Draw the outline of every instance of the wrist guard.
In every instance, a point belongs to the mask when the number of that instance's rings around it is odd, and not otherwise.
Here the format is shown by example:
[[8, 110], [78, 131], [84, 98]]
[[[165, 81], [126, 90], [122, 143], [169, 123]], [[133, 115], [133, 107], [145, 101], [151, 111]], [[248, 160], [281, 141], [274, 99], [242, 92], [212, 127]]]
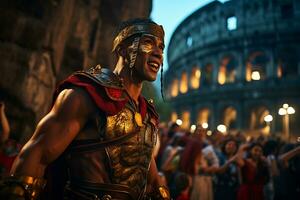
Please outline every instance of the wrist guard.
[[151, 197], [147, 199], [160, 200], [169, 200], [171, 199], [170, 194], [168, 190], [165, 186], [160, 186], [154, 191], [152, 192], [154, 193], [149, 194], [149, 197]]
[[29, 176], [15, 176], [13, 175], [4, 179], [2, 185], [1, 184], [0, 195], [1, 199], [6, 196], [6, 200], [11, 199], [18, 199], [31, 200], [37, 200], [41, 192], [45, 186], [46, 182], [45, 180], [41, 178], [37, 178]]

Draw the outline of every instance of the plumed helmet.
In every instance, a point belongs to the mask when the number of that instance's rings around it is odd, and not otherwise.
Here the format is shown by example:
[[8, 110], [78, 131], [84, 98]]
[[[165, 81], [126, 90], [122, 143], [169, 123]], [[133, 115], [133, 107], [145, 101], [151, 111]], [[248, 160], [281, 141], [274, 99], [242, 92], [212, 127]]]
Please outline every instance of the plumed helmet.
[[149, 19], [132, 19], [134, 20], [127, 21], [122, 23], [117, 32], [117, 34], [113, 42], [113, 46], [112, 51], [113, 53], [119, 45], [124, 41], [132, 36], [137, 35], [141, 35], [145, 34], [152, 35], [159, 38], [163, 41], [164, 41], [164, 31], [162, 26], [157, 24], [151, 20]]

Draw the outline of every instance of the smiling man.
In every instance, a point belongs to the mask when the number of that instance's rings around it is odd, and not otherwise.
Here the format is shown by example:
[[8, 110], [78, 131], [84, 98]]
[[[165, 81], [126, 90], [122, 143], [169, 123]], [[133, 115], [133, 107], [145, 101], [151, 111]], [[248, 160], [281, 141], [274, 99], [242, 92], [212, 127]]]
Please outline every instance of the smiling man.
[[147, 199], [170, 199], [168, 191], [165, 186], [161, 185], [155, 162], [152, 156], [152, 152], [157, 140], [157, 130], [158, 116], [152, 104], [141, 96], [142, 85], [144, 81], [154, 81], [163, 62], [164, 38], [164, 32], [161, 26], [148, 19], [137, 19], [130, 21], [124, 22], [120, 27], [113, 43], [113, 52], [117, 55], [118, 61], [113, 72], [108, 69], [97, 66], [86, 71], [76, 72], [60, 85], [54, 97], [54, 103], [52, 109], [39, 123], [33, 136], [21, 151], [14, 164], [11, 172], [12, 176], [5, 180], [5, 184], [2, 188], [2, 195], [16, 199], [99, 199], [103, 200], [116, 199], [124, 200]]

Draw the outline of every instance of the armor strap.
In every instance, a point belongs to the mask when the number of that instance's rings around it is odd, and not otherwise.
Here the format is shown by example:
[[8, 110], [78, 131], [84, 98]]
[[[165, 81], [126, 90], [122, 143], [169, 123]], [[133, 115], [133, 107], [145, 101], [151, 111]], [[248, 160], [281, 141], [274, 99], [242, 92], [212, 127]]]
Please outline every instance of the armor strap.
[[113, 139], [106, 141], [93, 140], [93, 141], [86, 144], [79, 143], [82, 141], [74, 141], [69, 145], [68, 150], [72, 151], [73, 152], [91, 152], [99, 149], [108, 147], [109, 146], [118, 145], [126, 141], [134, 136], [140, 132], [138, 131], [136, 131]]
[[44, 188], [46, 184], [46, 180], [41, 178], [37, 178], [29, 176], [17, 176], [11, 175], [13, 176], [8, 177], [3, 181], [3, 185], [1, 189], [1, 197], [16, 197], [16, 199], [34, 200], [38, 199], [41, 192]]

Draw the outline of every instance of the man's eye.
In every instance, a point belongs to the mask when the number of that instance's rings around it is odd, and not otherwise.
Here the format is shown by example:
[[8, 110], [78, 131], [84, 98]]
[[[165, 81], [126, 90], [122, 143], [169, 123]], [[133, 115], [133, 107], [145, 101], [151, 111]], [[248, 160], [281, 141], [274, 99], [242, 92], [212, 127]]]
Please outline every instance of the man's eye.
[[143, 41], [145, 42], [143, 43], [150, 44], [153, 42], [149, 39]]

